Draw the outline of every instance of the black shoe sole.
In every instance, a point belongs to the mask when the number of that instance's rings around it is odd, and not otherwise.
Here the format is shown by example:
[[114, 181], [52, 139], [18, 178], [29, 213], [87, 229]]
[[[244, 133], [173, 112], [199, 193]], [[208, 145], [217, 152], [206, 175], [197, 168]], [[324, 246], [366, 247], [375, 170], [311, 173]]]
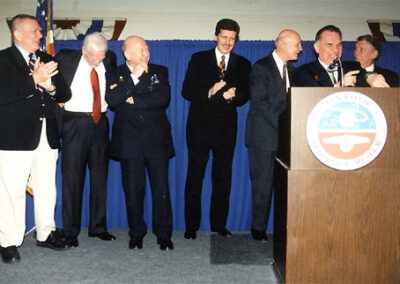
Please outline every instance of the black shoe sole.
[[68, 246], [62, 247], [58, 247], [48, 244], [44, 242], [41, 242], [37, 241], [36, 246], [39, 247], [47, 248], [55, 250], [65, 250], [69, 248]]
[[21, 258], [16, 258], [8, 259], [2, 258], [3, 262], [7, 264], [17, 263], [21, 261]]

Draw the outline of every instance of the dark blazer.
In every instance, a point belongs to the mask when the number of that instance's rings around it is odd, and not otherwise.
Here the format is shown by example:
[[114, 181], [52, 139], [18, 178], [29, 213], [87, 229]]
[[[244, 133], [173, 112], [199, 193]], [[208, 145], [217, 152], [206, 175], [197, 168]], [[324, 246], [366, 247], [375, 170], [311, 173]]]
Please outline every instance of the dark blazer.
[[[294, 73], [294, 85], [301, 87], [333, 87], [333, 84], [328, 74], [328, 73], [318, 60], [305, 64], [297, 68]], [[355, 70], [362, 70], [358, 62], [342, 61], [344, 74], [350, 71]], [[358, 79], [356, 85], [358, 87]]]
[[[59, 64], [59, 70], [61, 74], [69, 87], [70, 86], [74, 77], [80, 61], [82, 54], [82, 50], [76, 50], [62, 49], [56, 54], [55, 59]], [[105, 59], [103, 61], [104, 67], [105, 65], [106, 72], [112, 72], [116, 67], [116, 57], [115, 53], [111, 51], [107, 51]]]
[[[169, 158], [174, 155], [174, 151], [171, 133], [171, 127], [165, 112], [170, 102], [170, 86], [168, 80], [168, 72], [167, 68], [159, 65], [149, 64], [147, 73], [143, 73], [138, 84], [135, 86], [130, 75], [131, 73], [127, 65], [123, 64], [117, 68], [117, 73], [107, 80], [111, 84], [117, 83], [118, 85], [111, 90], [109, 86], [107, 87], [106, 100], [109, 105], [115, 112], [114, 122], [112, 130], [111, 149], [111, 156], [115, 158], [133, 158], [143, 151], [147, 157], [152, 158]], [[131, 96], [135, 102], [131, 105], [125, 101]]]
[[[57, 103], [70, 99], [71, 94], [60, 74], [52, 77], [53, 84], [56, 86], [56, 92], [54, 96], [45, 91], [43, 93], [36, 89], [28, 66], [22, 55], [14, 45], [0, 52], [0, 150], [34, 150], [39, 144], [42, 122], [42, 117], [45, 117], [47, 126], [46, 131], [47, 137], [50, 147], [54, 149], [59, 147], [59, 135], [55, 112], [58, 107]], [[48, 62], [54, 59], [51, 56], [37, 50], [36, 55], [43, 62]]]
[[[243, 57], [231, 52], [227, 68], [224, 79], [227, 84], [212, 97], [208, 99], [208, 91], [214, 84], [220, 81], [220, 71], [217, 64], [217, 59], [215, 53], [215, 48], [207, 51], [203, 51], [193, 54], [189, 63], [182, 89], [182, 96], [186, 99], [191, 102], [187, 125], [187, 144], [194, 144], [203, 140], [209, 131], [213, 131], [214, 134], [219, 135], [225, 139], [233, 139], [232, 142], [235, 143], [237, 126], [237, 114], [236, 107], [242, 105], [248, 101], [249, 97], [249, 92], [248, 79], [251, 65], [249, 61]], [[236, 94], [232, 101], [228, 101], [223, 98], [223, 93], [232, 87], [236, 87]]]
[[[247, 146], [272, 151], [276, 151], [278, 147], [278, 124], [279, 116], [286, 108], [286, 89], [282, 82], [282, 78], [271, 52], [267, 57], [262, 58], [253, 65], [250, 76], [250, 109], [247, 117], [246, 126], [246, 132], [245, 141]], [[287, 67], [289, 75], [290, 84], [293, 85], [293, 77], [294, 67], [288, 62]]]
[[[375, 72], [384, 76], [386, 81], [389, 85], [391, 87], [399, 87], [399, 81], [398, 74], [388, 69], [385, 69], [375, 65], [374, 68], [373, 72]], [[362, 69], [356, 80], [362, 82], [357, 86], [364, 87], [370, 87], [368, 83], [367, 83], [365, 79], [366, 73], [365, 69]]]

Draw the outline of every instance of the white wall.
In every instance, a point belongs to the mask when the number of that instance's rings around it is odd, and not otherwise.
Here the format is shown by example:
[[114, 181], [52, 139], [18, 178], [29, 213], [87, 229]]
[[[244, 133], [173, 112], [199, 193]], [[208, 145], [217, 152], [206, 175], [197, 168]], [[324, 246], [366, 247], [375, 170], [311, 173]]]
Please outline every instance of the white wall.
[[[123, 40], [127, 35], [138, 34], [147, 39], [196, 39], [211, 40], [216, 23], [220, 18], [227, 17], [237, 20], [241, 27], [241, 40], [273, 40], [281, 29], [290, 28], [297, 30], [300, 34], [303, 40], [313, 40], [317, 30], [326, 24], [334, 24], [341, 28], [344, 40], [355, 40], [357, 36], [370, 32], [366, 21], [370, 19], [393, 20], [400, 20], [400, 0], [275, 0], [54, 0], [54, 18], [81, 18], [88, 19], [105, 18], [109, 19], [118, 18], [127, 18], [127, 24], [121, 36]], [[21, 13], [35, 14], [37, 0], [0, 0], [0, 50], [10, 45], [10, 34], [6, 22], [6, 18]]]

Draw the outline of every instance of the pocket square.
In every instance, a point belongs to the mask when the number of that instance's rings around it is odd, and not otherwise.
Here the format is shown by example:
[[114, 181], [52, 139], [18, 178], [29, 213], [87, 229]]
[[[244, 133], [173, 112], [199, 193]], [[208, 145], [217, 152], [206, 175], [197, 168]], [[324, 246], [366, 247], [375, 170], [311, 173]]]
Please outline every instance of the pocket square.
[[159, 81], [156, 74], [154, 74], [150, 79], [150, 85], [159, 84]]
[[128, 97], [130, 98], [127, 98], [125, 102], [129, 104], [134, 104], [134, 102], [133, 97]]

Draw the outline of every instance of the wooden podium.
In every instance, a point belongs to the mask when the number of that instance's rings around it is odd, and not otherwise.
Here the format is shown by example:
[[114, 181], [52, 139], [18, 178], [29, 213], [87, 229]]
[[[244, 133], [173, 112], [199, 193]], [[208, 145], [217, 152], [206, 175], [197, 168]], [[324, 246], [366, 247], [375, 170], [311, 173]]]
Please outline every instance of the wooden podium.
[[[288, 110], [281, 116], [278, 158], [275, 166], [274, 233], [274, 257], [276, 268], [282, 280], [288, 283], [400, 283], [400, 103], [400, 88], [292, 88], [288, 100]], [[362, 168], [348, 171], [335, 170], [324, 165], [313, 155], [307, 143], [306, 128], [307, 118], [314, 106], [323, 98], [338, 91], [355, 91], [368, 96], [378, 104], [384, 113], [387, 121], [387, 134], [386, 143], [381, 153], [374, 161]]]

